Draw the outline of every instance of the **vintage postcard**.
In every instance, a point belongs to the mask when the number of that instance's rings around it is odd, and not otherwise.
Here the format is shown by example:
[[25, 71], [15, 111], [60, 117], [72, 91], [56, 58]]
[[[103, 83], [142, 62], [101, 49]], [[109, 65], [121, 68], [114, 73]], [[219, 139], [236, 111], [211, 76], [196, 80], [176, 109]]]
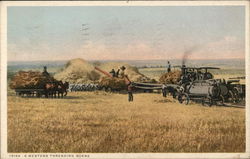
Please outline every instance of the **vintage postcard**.
[[1, 137], [1, 158], [5, 159], [24, 158], [250, 158], [249, 135], [249, 47], [249, 1], [182, 1], [152, 2], [116, 1], [104, 2], [92, 1], [86, 2], [69, 1], [63, 2], [55, 1], [53, 2], [1, 2]]

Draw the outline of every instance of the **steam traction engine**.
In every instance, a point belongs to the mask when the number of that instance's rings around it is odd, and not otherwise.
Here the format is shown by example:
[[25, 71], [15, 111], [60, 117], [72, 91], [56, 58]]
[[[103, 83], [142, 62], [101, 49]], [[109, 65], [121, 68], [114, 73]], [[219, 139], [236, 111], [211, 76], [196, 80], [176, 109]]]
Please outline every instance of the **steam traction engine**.
[[188, 104], [190, 100], [195, 101], [199, 100], [200, 102], [201, 100], [203, 105], [208, 105], [210, 106], [214, 104], [219, 105], [224, 105], [224, 102], [236, 103], [237, 102], [244, 98], [244, 89], [244, 85], [237, 84], [233, 84], [231, 83], [236, 81], [234, 80], [228, 80], [227, 82], [223, 79], [224, 80], [218, 79], [213, 79], [213, 75], [209, 72], [208, 73], [208, 69], [218, 69], [220, 68], [212, 67], [204, 67], [194, 68], [182, 66], [182, 73], [180, 83], [181, 86], [177, 90], [177, 94], [178, 94], [177, 98], [180, 103]]
[[194, 81], [187, 84], [184, 87], [180, 87], [179, 91], [178, 100], [181, 104], [182, 103], [188, 104], [190, 100], [196, 101], [197, 100], [201, 100], [203, 105], [207, 104], [210, 106], [214, 103], [216, 102], [216, 104], [221, 103], [219, 104], [224, 104], [225, 99], [224, 98], [225, 95], [227, 95], [227, 87], [226, 87], [221, 83], [216, 80], [201, 80], [199, 81]]

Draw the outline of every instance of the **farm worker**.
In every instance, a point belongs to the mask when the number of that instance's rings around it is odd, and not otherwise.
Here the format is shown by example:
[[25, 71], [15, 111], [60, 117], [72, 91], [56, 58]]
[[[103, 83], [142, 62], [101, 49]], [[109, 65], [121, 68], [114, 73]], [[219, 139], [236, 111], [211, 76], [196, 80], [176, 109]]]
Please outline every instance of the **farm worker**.
[[112, 69], [111, 72], [108, 72], [113, 76], [111, 77], [115, 77], [115, 73], [116, 74], [114, 69]]
[[166, 97], [167, 95], [167, 89], [166, 85], [162, 85], [162, 91], [163, 97]]
[[128, 88], [128, 101], [131, 102], [133, 101], [133, 86], [132, 81], [128, 86], [127, 90]]
[[123, 66], [120, 68], [121, 70], [120, 76], [123, 78], [125, 75], [125, 71], [126, 67], [124, 66]]
[[169, 61], [168, 60], [167, 68], [167, 72], [171, 72], [171, 65]]
[[119, 77], [119, 75], [120, 69], [118, 69], [115, 75], [115, 77]]
[[42, 73], [44, 76], [49, 76], [49, 73], [47, 72], [47, 68], [48, 67], [44, 66], [44, 69]]

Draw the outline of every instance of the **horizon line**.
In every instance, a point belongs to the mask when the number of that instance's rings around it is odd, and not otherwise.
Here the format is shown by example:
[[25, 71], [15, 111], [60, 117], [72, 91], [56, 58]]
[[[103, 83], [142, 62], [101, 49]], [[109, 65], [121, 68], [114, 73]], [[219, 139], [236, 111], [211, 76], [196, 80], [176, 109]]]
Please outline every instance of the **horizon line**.
[[[135, 58], [135, 60], [127, 59], [106, 59], [102, 60], [98, 59], [89, 59], [87, 60], [83, 58], [71, 58], [73, 59], [65, 60], [67, 59], [63, 60], [25, 60], [27, 61], [23, 60], [18, 61], [14, 60], [7, 60], [7, 62], [53, 62], [58, 61], [56, 62], [63, 61], [70, 61], [74, 59], [82, 59], [88, 61], [159, 61], [164, 60], [168, 61], [169, 60], [169, 61], [174, 60], [183, 60], [179, 58], [179, 59], [140, 59], [136, 60]], [[200, 58], [202, 59], [189, 59], [186, 61], [191, 60], [245, 60], [245, 58], [227, 58], [211, 59], [206, 59]]]

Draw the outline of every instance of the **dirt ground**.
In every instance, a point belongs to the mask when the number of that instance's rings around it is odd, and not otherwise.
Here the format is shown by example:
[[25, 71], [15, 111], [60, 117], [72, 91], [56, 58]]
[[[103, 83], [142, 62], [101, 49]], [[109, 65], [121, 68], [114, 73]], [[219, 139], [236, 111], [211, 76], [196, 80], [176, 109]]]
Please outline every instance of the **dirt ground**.
[[53, 153], [58, 152], [158, 152], [245, 152], [245, 108], [239, 108], [219, 106], [206, 107], [193, 103], [189, 105], [183, 105], [174, 100], [170, 97], [166, 98], [162, 97], [161, 94], [154, 93], [134, 94], [134, 102], [128, 102], [127, 98], [127, 94], [120, 94], [101, 92], [69, 92], [67, 97], [63, 99], [25, 98], [17, 97], [13, 94], [8, 94], [8, 152], [49, 152]]

